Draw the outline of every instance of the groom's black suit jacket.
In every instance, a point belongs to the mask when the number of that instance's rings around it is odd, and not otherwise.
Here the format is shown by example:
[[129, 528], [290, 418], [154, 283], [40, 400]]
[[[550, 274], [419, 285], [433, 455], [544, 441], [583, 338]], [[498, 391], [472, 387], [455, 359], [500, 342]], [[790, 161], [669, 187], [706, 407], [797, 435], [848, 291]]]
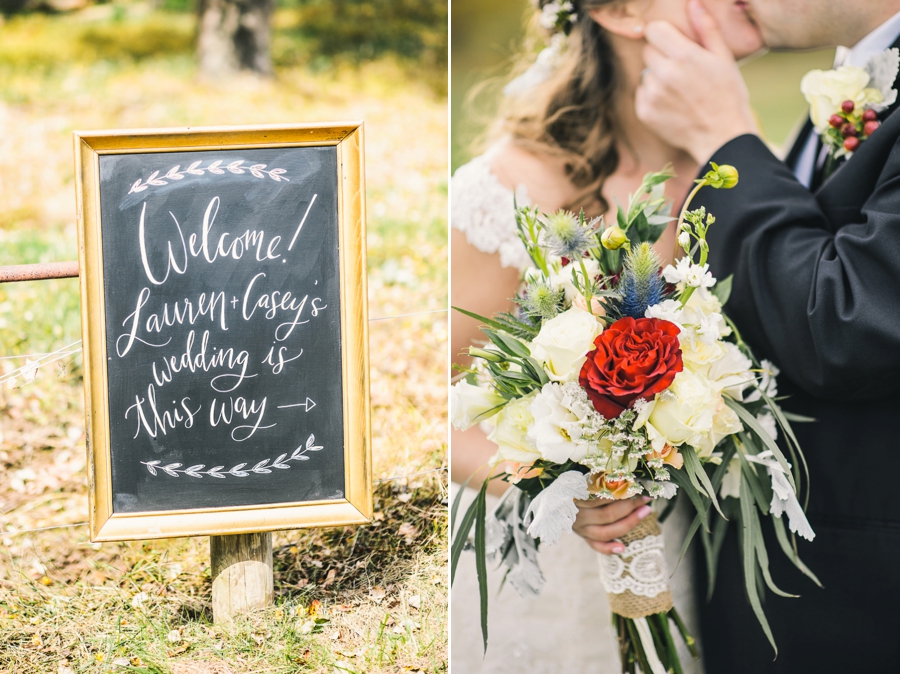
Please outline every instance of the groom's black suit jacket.
[[[774, 580], [783, 590], [803, 595], [795, 600], [767, 594], [764, 606], [780, 651], [776, 660], [746, 602], [734, 530], [723, 548], [714, 600], [701, 609], [704, 658], [707, 674], [780, 672], [785, 674], [866, 672], [873, 674], [900, 673], [900, 286], [900, 114], [889, 109], [881, 127], [812, 194], [757, 136], [743, 135], [722, 146], [710, 161], [736, 166], [741, 178], [733, 190], [702, 189], [697, 200], [718, 218], [709, 231], [711, 269], [719, 280], [734, 274], [733, 291], [725, 309], [759, 358], [769, 358], [780, 368], [779, 391], [784, 409], [817, 419], [792, 425], [809, 462], [811, 484], [808, 518], [817, 535], [813, 544], [799, 539], [800, 556], [825, 585], [821, 590], [786, 561], [770, 531], [767, 540]], [[812, 127], [808, 123], [787, 158], [794, 163]]]

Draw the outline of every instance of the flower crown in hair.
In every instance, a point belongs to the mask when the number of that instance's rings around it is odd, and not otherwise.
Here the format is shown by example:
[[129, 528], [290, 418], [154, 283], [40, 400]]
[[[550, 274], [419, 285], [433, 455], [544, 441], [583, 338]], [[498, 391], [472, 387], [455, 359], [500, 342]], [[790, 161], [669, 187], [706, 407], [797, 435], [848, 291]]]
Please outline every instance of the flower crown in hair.
[[544, 5], [541, 10], [540, 23], [543, 28], [554, 34], [560, 33], [568, 35], [578, 17], [572, 2], [568, 1], [559, 3], [554, 0]]
[[549, 45], [539, 53], [535, 62], [523, 73], [509, 82], [503, 89], [504, 96], [516, 96], [526, 92], [550, 78], [560, 63], [567, 43], [567, 38], [578, 18], [574, 4], [570, 1], [558, 2], [554, 0], [542, 6], [539, 21], [541, 26], [551, 34]]

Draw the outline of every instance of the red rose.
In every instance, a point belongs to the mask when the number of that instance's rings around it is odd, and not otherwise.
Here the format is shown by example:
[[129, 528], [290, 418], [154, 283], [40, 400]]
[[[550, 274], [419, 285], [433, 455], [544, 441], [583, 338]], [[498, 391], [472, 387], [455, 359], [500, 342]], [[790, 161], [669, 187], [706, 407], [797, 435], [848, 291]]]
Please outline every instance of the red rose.
[[678, 339], [679, 329], [675, 324], [662, 319], [625, 317], [615, 322], [594, 340], [595, 349], [587, 354], [587, 359], [580, 372], [579, 383], [584, 388], [597, 411], [607, 419], [616, 418], [638, 398], [649, 399], [668, 388], [672, 383], [677, 373], [683, 370], [682, 353]]

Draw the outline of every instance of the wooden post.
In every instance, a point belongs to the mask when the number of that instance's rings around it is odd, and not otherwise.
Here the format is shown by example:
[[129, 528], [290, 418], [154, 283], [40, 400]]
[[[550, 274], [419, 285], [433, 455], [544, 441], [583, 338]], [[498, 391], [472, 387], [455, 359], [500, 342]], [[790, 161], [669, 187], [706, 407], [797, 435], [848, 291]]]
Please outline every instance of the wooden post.
[[210, 537], [210, 551], [212, 580], [212, 602], [214, 623], [230, 622], [234, 616], [255, 609], [272, 605], [274, 596], [273, 587], [273, 563], [272, 534], [268, 532]]

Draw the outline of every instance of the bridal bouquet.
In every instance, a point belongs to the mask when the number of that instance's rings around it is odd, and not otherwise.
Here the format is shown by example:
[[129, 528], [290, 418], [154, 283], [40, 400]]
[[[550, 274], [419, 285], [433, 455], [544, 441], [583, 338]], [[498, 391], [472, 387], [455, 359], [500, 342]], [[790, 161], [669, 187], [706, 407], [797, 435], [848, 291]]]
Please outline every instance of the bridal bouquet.
[[[712, 592], [716, 562], [729, 518], [737, 520], [742, 537], [743, 570], [749, 602], [774, 648], [774, 640], [759, 601], [762, 584], [783, 596], [770, 577], [760, 518], [771, 520], [783, 551], [799, 569], [816, 580], [798, 557], [780, 516], [787, 512], [790, 530], [811, 540], [814, 536], [797, 498], [801, 477], [775, 442], [780, 427], [794, 465], [805, 465], [788, 419], [775, 400], [774, 365], [757, 362], [721, 309], [729, 295], [730, 279], [717, 283], [708, 270], [707, 232], [716, 219], [704, 209], [688, 210], [690, 202], [702, 186], [730, 189], [739, 179], [734, 167], [714, 165], [689, 195], [678, 220], [677, 246], [685, 256], [663, 269], [652, 247], [671, 221], [662, 189], [671, 172], [650, 173], [611, 226], [563, 211], [546, 216], [531, 208], [516, 209], [519, 235], [534, 265], [525, 271], [517, 311], [488, 318], [456, 309], [483, 322], [487, 343], [468, 349], [476, 364], [452, 389], [452, 422], [461, 430], [480, 423], [498, 448], [492, 474], [459, 522], [451, 552], [451, 579], [473, 527], [485, 649], [487, 645], [487, 561], [506, 567], [506, 579], [522, 596], [536, 596], [544, 581], [535, 557], [539, 543], [554, 544], [571, 527], [577, 514], [576, 499], [624, 499], [643, 494], [666, 500], [684, 491], [697, 512], [680, 554], [699, 530], [706, 554]], [[670, 620], [696, 657], [694, 643], [673, 606], [655, 511], [623, 539], [624, 553], [601, 557], [601, 575], [610, 600], [625, 672], [681, 672]], [[513, 484], [490, 514], [486, 510], [486, 487], [492, 478]], [[451, 508], [455, 528], [458, 497]], [[710, 509], [718, 511], [710, 527]]]

